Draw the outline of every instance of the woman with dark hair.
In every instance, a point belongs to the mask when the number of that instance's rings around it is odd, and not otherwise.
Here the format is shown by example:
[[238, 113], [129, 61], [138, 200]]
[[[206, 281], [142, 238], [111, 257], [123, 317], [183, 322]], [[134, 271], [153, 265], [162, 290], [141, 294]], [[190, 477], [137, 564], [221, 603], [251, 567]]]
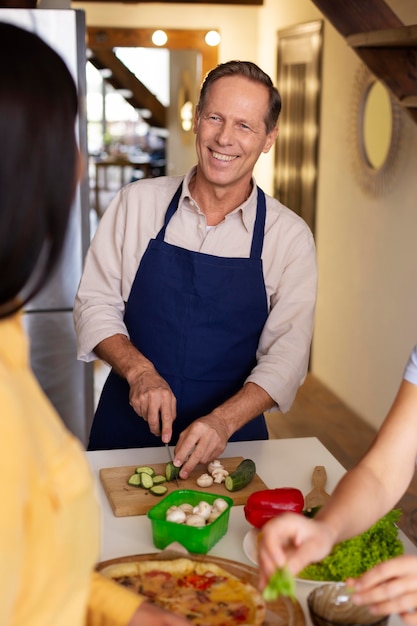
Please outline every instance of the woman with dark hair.
[[0, 518], [0, 625], [5, 626], [29, 625], [34, 626], [136, 626], [140, 624], [150, 626], [185, 626], [188, 622], [143, 601], [141, 597], [92, 571], [99, 553], [99, 511], [94, 495], [93, 481], [81, 445], [66, 429], [38, 385], [30, 368], [27, 341], [22, 328], [20, 309], [45, 283], [53, 270], [62, 248], [80, 167], [80, 162], [74, 131], [77, 112], [77, 92], [70, 73], [61, 58], [36, 35], [9, 24], [0, 23], [0, 144], [2, 148], [0, 171], [0, 402], [2, 416], [0, 439], [0, 471], [2, 478], [2, 512]]

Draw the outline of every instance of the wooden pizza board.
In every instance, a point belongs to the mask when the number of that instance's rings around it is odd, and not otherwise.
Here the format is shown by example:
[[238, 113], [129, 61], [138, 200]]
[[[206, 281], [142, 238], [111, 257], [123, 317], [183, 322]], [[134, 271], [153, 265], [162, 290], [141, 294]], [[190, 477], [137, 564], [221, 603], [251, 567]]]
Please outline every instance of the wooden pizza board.
[[[258, 579], [258, 570], [254, 567], [241, 563], [220, 557], [201, 555], [191, 555], [187, 553], [167, 549], [162, 552], [128, 556], [116, 558], [99, 563], [96, 568], [99, 571], [110, 565], [127, 562], [136, 561], [148, 561], [153, 560], [158, 561], [185, 557], [195, 561], [204, 562], [209, 562], [218, 565], [237, 577], [249, 583], [257, 589]], [[297, 600], [294, 601], [285, 597], [280, 597], [275, 601], [266, 603], [266, 616], [263, 626], [306, 626], [305, 617], [302, 608]]]
[[[137, 515], [145, 515], [149, 509], [159, 502], [160, 498], [153, 495], [148, 491], [144, 489], [128, 485], [127, 480], [142, 463], [138, 462], [138, 465], [108, 468], [104, 468], [99, 471], [100, 479], [114, 514], [117, 517]], [[208, 488], [201, 488], [196, 483], [196, 479], [203, 473], [207, 472], [207, 465], [200, 464], [192, 471], [188, 479], [178, 479], [179, 489], [188, 489], [230, 496], [236, 505], [245, 504], [249, 495], [256, 491], [268, 488], [257, 474], [248, 486], [236, 492], [229, 492], [223, 484], [214, 484]], [[233, 471], [243, 459], [243, 457], [229, 457], [220, 459], [226, 470]], [[165, 463], [150, 464], [157, 474], [165, 474]], [[178, 489], [176, 483], [172, 481], [163, 484], [169, 489], [166, 495]]]

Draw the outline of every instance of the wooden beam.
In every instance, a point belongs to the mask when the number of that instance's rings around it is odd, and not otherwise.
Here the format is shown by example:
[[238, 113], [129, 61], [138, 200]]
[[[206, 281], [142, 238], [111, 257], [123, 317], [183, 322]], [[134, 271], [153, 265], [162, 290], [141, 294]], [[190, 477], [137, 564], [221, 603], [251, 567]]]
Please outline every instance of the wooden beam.
[[347, 37], [347, 41], [350, 46], [354, 48], [365, 47], [398, 47], [417, 46], [417, 24], [394, 29], [385, 29], [377, 31], [373, 31], [364, 33], [357, 33]]
[[[101, 66], [110, 69], [113, 76], [107, 79], [110, 84], [116, 89], [121, 88], [130, 90], [133, 93], [131, 98], [127, 97], [125, 98], [130, 104], [136, 108], [147, 109], [151, 112], [151, 117], [146, 121], [152, 126], [166, 128], [166, 108], [160, 102], [147, 88], [116, 56], [112, 51], [108, 50], [94, 51], [95, 57]], [[91, 59], [94, 65], [94, 59]]]
[[230, 5], [253, 6], [259, 6], [263, 5], [263, 0], [193, 0], [125, 0], [81, 0], [84, 2], [95, 2], [106, 3], [106, 2], [126, 4], [159, 3], [192, 4], [225, 4]]
[[317, 7], [344, 37], [354, 34], [390, 28], [400, 28], [404, 25], [386, 3], [382, 0], [344, 0], [311, 0]]
[[[140, 47], [159, 48], [152, 41], [152, 36], [156, 28], [141, 28], [103, 27], [97, 26], [93, 27], [89, 26], [87, 29], [87, 47], [93, 51], [110, 50], [116, 47]], [[179, 50], [194, 50], [201, 53], [202, 65], [202, 76], [204, 77], [208, 71], [218, 64], [218, 46], [208, 46], [205, 41], [205, 36], [210, 27], [209, 25], [206, 30], [186, 29], [170, 29], [165, 28], [164, 31], [167, 35], [168, 41], [163, 47], [168, 49]]]

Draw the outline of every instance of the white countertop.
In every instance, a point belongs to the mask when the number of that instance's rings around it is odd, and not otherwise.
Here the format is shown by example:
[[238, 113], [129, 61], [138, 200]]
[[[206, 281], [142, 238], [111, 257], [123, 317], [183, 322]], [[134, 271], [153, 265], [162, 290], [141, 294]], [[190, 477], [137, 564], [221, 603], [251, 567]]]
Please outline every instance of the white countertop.
[[[261, 441], [229, 443], [222, 456], [226, 457], [241, 456], [254, 460], [258, 474], [269, 488], [282, 487], [297, 487], [306, 495], [312, 488], [311, 479], [312, 471], [317, 464], [325, 466], [328, 478], [326, 489], [330, 494], [345, 471], [343, 467], [321, 443], [317, 438], [279, 439]], [[87, 452], [88, 460], [95, 475], [102, 513], [102, 531], [100, 560], [105, 560], [128, 555], [158, 552], [153, 544], [150, 522], [146, 516], [115, 517], [99, 480], [99, 468], [158, 463], [164, 460], [164, 448], [141, 448], [132, 449]], [[253, 565], [243, 550], [243, 540], [251, 527], [244, 517], [243, 506], [234, 506], [231, 511], [227, 534], [210, 550], [209, 554]], [[303, 609], [307, 626], [311, 624], [306, 607], [306, 598], [312, 587], [311, 583], [301, 582], [297, 584], [297, 597]], [[400, 530], [400, 536], [404, 543], [406, 552], [417, 554], [417, 549]], [[393, 615], [390, 620], [390, 626], [397, 626], [403, 622]]]

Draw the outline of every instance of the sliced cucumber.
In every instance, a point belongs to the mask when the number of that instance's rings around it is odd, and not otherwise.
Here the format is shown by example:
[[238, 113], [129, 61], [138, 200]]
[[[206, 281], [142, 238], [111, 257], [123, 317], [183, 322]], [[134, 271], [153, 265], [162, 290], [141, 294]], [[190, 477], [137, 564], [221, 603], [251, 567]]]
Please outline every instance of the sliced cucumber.
[[159, 484], [160, 485], [155, 485], [150, 488], [149, 491], [152, 495], [158, 496], [162, 496], [164, 495], [168, 492], [168, 488], [166, 486]]
[[148, 475], [153, 476], [155, 475], [155, 470], [152, 468], [148, 466], [138, 466], [135, 471], [139, 474], [143, 473], [147, 473]]
[[176, 467], [172, 462], [167, 462], [165, 472], [167, 481], [171, 481], [179, 477], [180, 468]]
[[146, 489], [150, 489], [153, 485], [153, 477], [148, 474], [149, 473], [143, 472], [139, 474], [140, 478], [140, 486]]
[[128, 484], [132, 486], [139, 487], [141, 486], [141, 478], [140, 474], [134, 473], [136, 474], [131, 475], [128, 480]]
[[256, 467], [254, 461], [250, 459], [244, 459], [238, 466], [235, 471], [231, 472], [225, 479], [225, 487], [228, 491], [232, 492], [237, 491], [245, 487], [252, 481], [255, 476], [256, 472]]
[[153, 477], [153, 484], [155, 485], [159, 485], [164, 483], [167, 481], [166, 476], [162, 475], [156, 475], [154, 476]]

